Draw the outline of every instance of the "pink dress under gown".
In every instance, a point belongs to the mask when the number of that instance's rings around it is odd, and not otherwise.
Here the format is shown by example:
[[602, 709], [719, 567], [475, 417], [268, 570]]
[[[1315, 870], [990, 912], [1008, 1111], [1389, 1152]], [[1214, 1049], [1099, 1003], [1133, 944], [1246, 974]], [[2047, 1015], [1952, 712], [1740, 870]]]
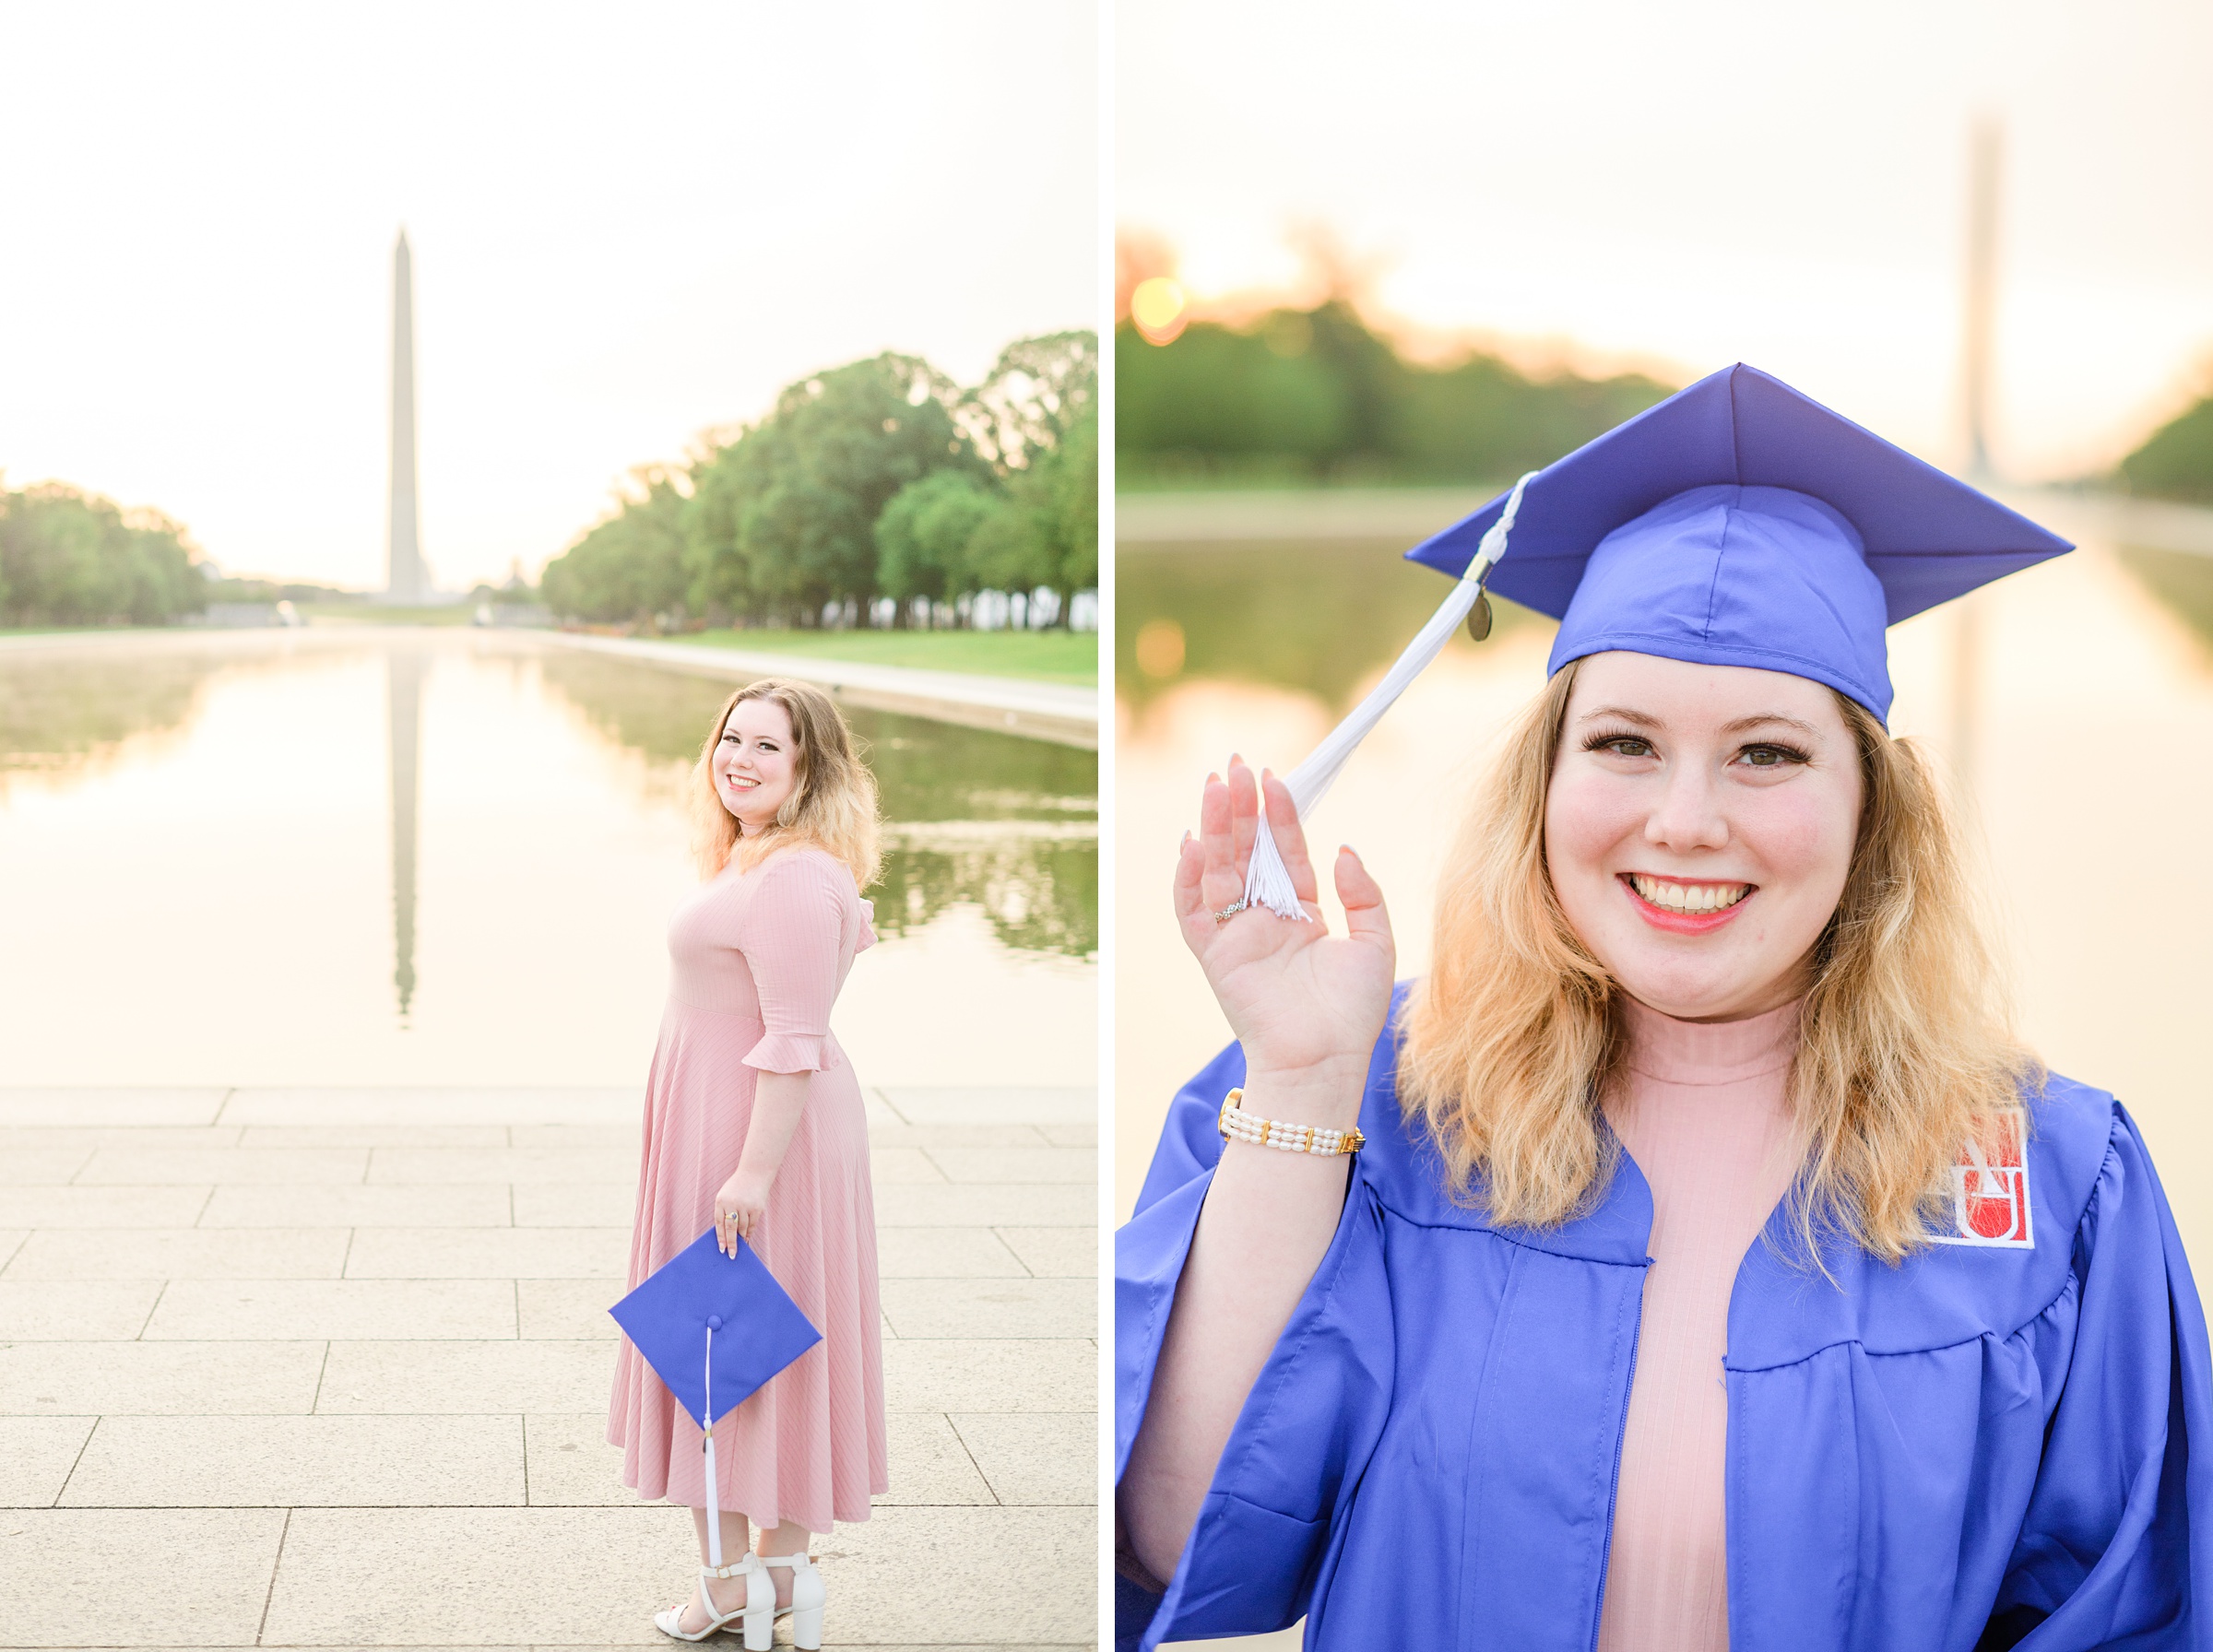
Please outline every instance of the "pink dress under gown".
[[[804, 1111], [768, 1197], [764, 1222], [751, 1243], [763, 1263], [822, 1334], [822, 1340], [716, 1423], [718, 1505], [768, 1528], [789, 1519], [815, 1532], [869, 1518], [871, 1494], [888, 1489], [877, 1258], [864, 1113], [858, 1080], [827, 1027], [830, 1009], [857, 952], [875, 943], [868, 909], [845, 865], [825, 851], [783, 850], [750, 873], [728, 868], [688, 899], [670, 922], [671, 984], [646, 1092], [642, 1162], [628, 1280], [633, 1289], [713, 1224], [713, 1197], [740, 1163], [759, 1071], [813, 1073]], [[625, 1337], [620, 1349], [607, 1437], [625, 1448], [624, 1481], [644, 1497], [704, 1507], [702, 1433]]]

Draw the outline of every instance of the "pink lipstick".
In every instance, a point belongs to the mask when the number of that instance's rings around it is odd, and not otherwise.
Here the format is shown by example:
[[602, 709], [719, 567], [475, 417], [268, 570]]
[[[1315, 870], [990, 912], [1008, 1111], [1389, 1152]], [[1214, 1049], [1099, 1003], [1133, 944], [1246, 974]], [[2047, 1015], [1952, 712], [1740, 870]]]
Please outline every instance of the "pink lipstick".
[[1648, 882], [1677, 889], [1712, 888], [1714, 884], [1641, 874], [1617, 874], [1616, 880], [1645, 921], [1655, 927], [1674, 934], [1700, 935], [1710, 933], [1730, 922], [1757, 891], [1757, 886], [1744, 885], [1744, 893], [1728, 905], [1703, 911], [1685, 911], [1656, 903], [1640, 893], [1634, 879], [1641, 877]]

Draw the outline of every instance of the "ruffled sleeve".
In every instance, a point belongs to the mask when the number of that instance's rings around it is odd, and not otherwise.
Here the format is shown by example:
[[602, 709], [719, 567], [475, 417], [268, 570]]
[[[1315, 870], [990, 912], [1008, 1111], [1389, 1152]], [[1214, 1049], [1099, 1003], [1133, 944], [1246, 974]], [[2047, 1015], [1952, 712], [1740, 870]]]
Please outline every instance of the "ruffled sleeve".
[[[1380, 1213], [1355, 1159], [1337, 1233], [1251, 1390], [1165, 1596], [1118, 1584], [1117, 1646], [1151, 1648], [1159, 1642], [1266, 1633], [1287, 1626], [1305, 1613], [1339, 1516], [1375, 1445], [1390, 1405], [1394, 1342]], [[1243, 1052], [1233, 1044], [1178, 1094], [1132, 1219], [1116, 1236], [1116, 1477], [1118, 1483], [1142, 1425], [1178, 1284], [1222, 1146], [1214, 1122], [1224, 1093], [1244, 1077]], [[1388, 1037], [1377, 1056], [1381, 1071], [1389, 1073]], [[1371, 1068], [1368, 1102], [1375, 1100], [1377, 1068]]]
[[2033, 1646], [2040, 1652], [2085, 1652], [2093, 1647], [2199, 1648], [2213, 1646], [2213, 1366], [2205, 1318], [2169, 1206], [2134, 1122], [2116, 1103], [2107, 1156], [2074, 1239], [2073, 1268], [2080, 1315], [2027, 1513], [1982, 1647]]
[[829, 1015], [839, 987], [846, 957], [846, 936], [856, 897], [846, 869], [826, 856], [803, 851], [785, 854], [762, 868], [738, 930], [737, 942], [753, 976], [765, 1033], [742, 1059], [747, 1066], [764, 1071], [800, 1074], [841, 1066], [841, 1057], [829, 1038]]

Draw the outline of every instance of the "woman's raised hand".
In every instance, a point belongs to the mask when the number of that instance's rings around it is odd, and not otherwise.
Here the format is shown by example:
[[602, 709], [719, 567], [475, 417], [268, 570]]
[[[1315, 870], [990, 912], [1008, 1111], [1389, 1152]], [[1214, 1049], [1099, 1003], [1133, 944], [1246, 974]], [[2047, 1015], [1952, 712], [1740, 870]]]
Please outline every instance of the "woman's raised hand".
[[[1210, 774], [1202, 795], [1200, 832], [1182, 844], [1175, 879], [1175, 902], [1180, 926], [1246, 1055], [1249, 1085], [1266, 1080], [1272, 1092], [1313, 1089], [1355, 1105], [1374, 1045], [1388, 1015], [1396, 953], [1380, 890], [1350, 847], [1340, 848], [1333, 869], [1336, 891], [1346, 911], [1348, 935], [1331, 938], [1321, 920], [1316, 875], [1290, 795], [1281, 781], [1263, 773], [1259, 783], [1241, 759], [1233, 758], [1225, 779]], [[1257, 904], [1220, 923], [1213, 914], [1241, 899], [1263, 798], [1272, 834], [1310, 922], [1289, 921]]]

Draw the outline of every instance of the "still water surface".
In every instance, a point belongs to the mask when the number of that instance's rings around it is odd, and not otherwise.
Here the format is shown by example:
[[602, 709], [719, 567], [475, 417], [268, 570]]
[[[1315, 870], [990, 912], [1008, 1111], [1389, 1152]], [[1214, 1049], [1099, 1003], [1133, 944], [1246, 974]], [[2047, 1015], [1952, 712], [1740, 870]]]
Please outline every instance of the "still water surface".
[[[642, 1082], [663, 1002], [666, 920], [694, 883], [685, 852], [685, 776], [727, 687], [640, 665], [574, 653], [525, 633], [361, 631], [114, 636], [0, 655], [0, 1085], [626, 1084]], [[834, 1021], [865, 1083], [1087, 1085], [1095, 1080], [1098, 834], [1094, 753], [857, 709], [890, 824], [884, 879], [871, 893], [882, 943], [858, 959]]]
[[[2001, 927], [2014, 961], [2022, 1029], [2054, 1068], [2120, 1093], [2148, 1136], [2202, 1279], [2213, 1275], [2213, 1095], [2203, 1048], [2213, 1016], [2213, 772], [2205, 732], [2213, 726], [2213, 562], [2087, 543], [2083, 549], [1892, 630], [1893, 731], [1923, 738], [1964, 780]], [[1167, 882], [1180, 832], [1195, 821], [1199, 783], [1234, 750], [1282, 771], [1295, 764], [1381, 671], [1445, 594], [1440, 577], [1398, 560], [1405, 541], [1124, 547], [1118, 558], [1117, 1198], [1128, 1212], [1171, 1094], [1228, 1036], [1171, 920]], [[1487, 644], [1457, 639], [1358, 751], [1308, 829], [1316, 842], [1354, 844], [1381, 879], [1394, 917], [1402, 977], [1427, 967], [1429, 893], [1450, 832], [1499, 732], [1542, 684], [1552, 624], [1527, 612], [1507, 613]], [[1154, 678], [1141, 669], [1133, 638], [1148, 621], [1172, 622], [1181, 632], [1184, 668]]]

